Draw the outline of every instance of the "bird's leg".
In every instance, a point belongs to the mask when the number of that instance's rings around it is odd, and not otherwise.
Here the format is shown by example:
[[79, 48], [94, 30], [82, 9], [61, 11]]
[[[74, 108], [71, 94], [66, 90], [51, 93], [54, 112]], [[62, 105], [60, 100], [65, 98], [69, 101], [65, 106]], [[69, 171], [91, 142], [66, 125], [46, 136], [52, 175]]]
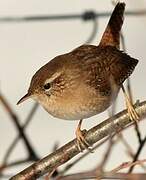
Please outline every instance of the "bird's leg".
[[131, 101], [128, 96], [123, 85], [122, 86], [122, 91], [123, 91], [126, 103], [127, 110], [129, 115], [130, 119], [136, 122], [138, 122], [139, 117], [136, 111], [133, 106]]
[[82, 151], [82, 146], [86, 149], [88, 149], [90, 145], [89, 144], [85, 139], [82, 131], [81, 130], [81, 125], [83, 120], [80, 120], [75, 133], [76, 134], [77, 142], [78, 149], [79, 149], [81, 153]]

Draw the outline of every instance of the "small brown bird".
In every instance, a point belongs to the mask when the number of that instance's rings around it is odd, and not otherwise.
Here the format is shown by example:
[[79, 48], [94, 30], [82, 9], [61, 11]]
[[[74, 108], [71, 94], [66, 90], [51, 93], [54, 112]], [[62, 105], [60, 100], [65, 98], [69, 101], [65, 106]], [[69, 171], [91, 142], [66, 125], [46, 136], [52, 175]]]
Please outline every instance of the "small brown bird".
[[66, 54], [60, 55], [56, 57], [50, 61], [45, 65], [38, 70], [33, 77], [27, 94], [21, 98], [18, 104], [31, 97], [37, 101], [53, 116], [61, 119], [72, 120], [80, 120], [76, 131], [76, 135], [78, 140], [78, 146], [81, 151], [81, 143], [86, 147], [90, 145], [85, 140], [81, 130], [81, 124], [83, 119], [88, 118], [106, 110], [112, 103], [117, 96], [120, 89], [122, 87], [126, 98], [127, 106], [129, 114], [132, 119], [137, 119], [138, 117], [128, 97], [125, 92], [122, 84], [130, 75], [133, 71], [138, 62], [139, 61], [131, 57], [125, 53], [119, 50], [119, 46], [120, 32], [123, 22], [123, 15], [125, 7], [125, 3], [118, 3], [115, 8], [99, 45], [98, 46], [90, 45], [83, 45]]

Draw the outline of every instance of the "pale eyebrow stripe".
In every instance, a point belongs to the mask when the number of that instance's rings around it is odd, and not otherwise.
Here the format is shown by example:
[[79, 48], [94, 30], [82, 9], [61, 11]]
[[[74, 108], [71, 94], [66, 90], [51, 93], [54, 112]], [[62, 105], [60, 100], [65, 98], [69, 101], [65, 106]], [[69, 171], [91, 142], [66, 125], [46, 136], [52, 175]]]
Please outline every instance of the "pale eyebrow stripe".
[[45, 82], [45, 84], [53, 82], [55, 79], [61, 75], [61, 72], [57, 72], [50, 77], [52, 78], [47, 79]]

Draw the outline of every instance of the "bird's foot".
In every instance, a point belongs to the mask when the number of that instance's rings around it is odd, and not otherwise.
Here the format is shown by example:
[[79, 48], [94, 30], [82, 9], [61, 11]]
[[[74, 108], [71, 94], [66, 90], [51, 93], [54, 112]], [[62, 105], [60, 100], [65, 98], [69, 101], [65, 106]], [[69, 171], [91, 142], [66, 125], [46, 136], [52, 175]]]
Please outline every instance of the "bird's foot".
[[81, 127], [82, 121], [81, 119], [80, 121], [77, 128], [75, 133], [76, 135], [77, 141], [77, 145], [80, 152], [84, 151], [82, 150], [84, 149], [88, 149], [90, 151], [92, 150], [88, 147], [90, 147], [90, 145], [86, 140], [84, 136], [84, 131], [81, 131]]
[[[125, 90], [124, 86], [122, 84], [122, 90], [124, 94], [126, 105], [128, 114], [130, 119], [136, 123], [138, 123], [139, 117], [139, 116], [134, 108], [132, 103], [130, 99]], [[135, 103], [138, 104], [138, 103], [139, 102]]]
[[82, 131], [77, 129], [76, 131], [77, 145], [80, 152], [82, 152], [82, 146], [84, 149], [88, 149], [90, 145], [89, 144], [85, 139], [85, 138]]
[[126, 98], [126, 103], [127, 111], [131, 120], [136, 121], [134, 122], [138, 123], [139, 117], [139, 116], [133, 106], [130, 100], [128, 99], [130, 98]]

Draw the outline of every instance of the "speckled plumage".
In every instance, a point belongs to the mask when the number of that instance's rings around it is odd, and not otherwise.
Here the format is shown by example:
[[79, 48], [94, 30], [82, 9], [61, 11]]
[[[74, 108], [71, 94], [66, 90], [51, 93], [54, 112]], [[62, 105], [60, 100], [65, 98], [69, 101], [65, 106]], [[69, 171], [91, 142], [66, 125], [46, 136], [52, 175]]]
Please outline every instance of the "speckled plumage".
[[[122, 52], [111, 46], [102, 47], [102, 46], [83, 45], [68, 53], [60, 56], [56, 57], [44, 66], [38, 71], [36, 73], [32, 79], [29, 91], [36, 91], [37, 97], [35, 95], [34, 98], [42, 104], [45, 109], [51, 114], [56, 117], [63, 119], [75, 120], [87, 118], [103, 111], [112, 103], [112, 99], [117, 96], [120, 87], [124, 81], [132, 73], [138, 61], [134, 59]], [[52, 77], [51, 76], [56, 73], [60, 74], [50, 83], [51, 87], [48, 95], [42, 90], [46, 80]]]
[[[20, 100], [20, 102], [25, 98], [30, 96], [39, 102], [49, 113], [58, 118], [72, 120], [77, 120], [87, 118], [97, 114], [103, 111], [108, 108], [116, 97], [122, 84], [130, 75], [133, 71], [138, 61], [118, 49], [119, 45], [119, 36], [120, 31], [123, 21], [123, 15], [125, 4], [123, 3], [118, 3], [113, 13], [99, 45], [100, 46], [87, 45], [83, 45], [77, 48], [70, 52], [56, 57], [39, 69], [33, 77], [31, 81], [30, 87], [26, 96]], [[47, 84], [49, 87], [47, 91], [44, 86]], [[114, 30], [114, 25], [116, 27]]]

